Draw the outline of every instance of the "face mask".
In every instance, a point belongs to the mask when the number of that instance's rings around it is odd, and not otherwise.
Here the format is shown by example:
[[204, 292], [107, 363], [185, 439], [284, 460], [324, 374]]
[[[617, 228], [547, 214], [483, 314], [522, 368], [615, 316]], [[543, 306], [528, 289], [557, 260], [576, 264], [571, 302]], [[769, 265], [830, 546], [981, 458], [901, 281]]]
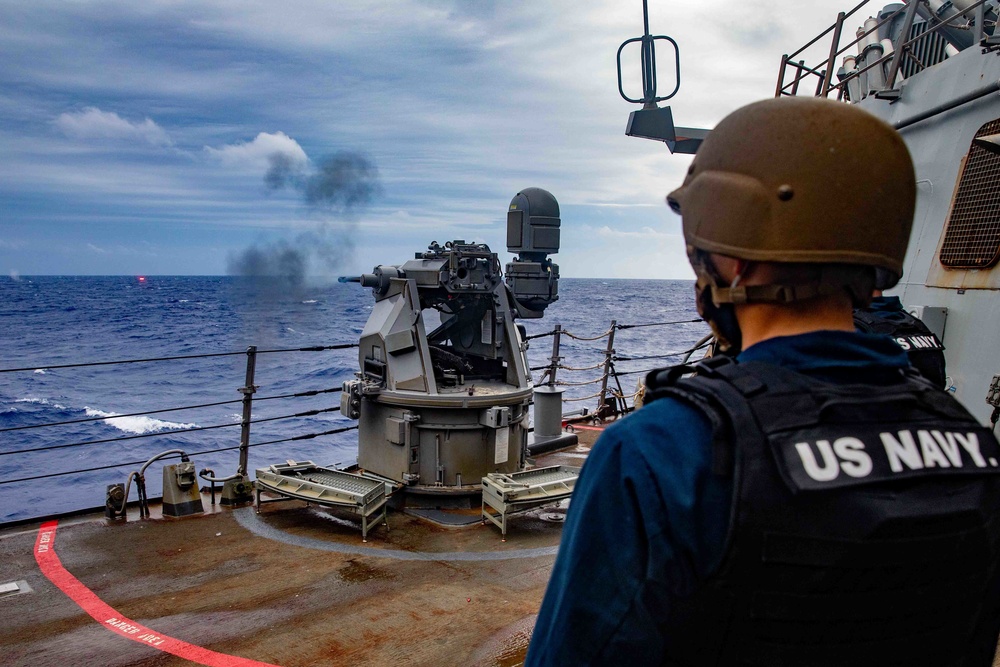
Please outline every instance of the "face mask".
[[742, 338], [733, 304], [716, 304], [712, 297], [712, 287], [722, 286], [720, 278], [703, 253], [696, 251], [689, 258], [697, 276], [695, 287], [696, 306], [699, 314], [708, 322], [718, 342], [718, 351], [724, 354], [734, 356], [741, 351]]

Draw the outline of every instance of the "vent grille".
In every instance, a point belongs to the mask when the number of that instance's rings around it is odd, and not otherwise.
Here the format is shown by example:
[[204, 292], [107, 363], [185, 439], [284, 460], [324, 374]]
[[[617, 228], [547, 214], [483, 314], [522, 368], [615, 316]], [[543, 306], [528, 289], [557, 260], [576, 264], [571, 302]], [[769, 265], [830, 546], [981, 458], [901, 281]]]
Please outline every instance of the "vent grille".
[[[946, 230], [939, 259], [942, 265], [952, 268], [982, 268], [992, 266], [1000, 256], [1000, 155], [984, 149], [973, 142], [963, 171]], [[1000, 133], [1000, 118], [982, 126], [976, 134], [976, 138]]]
[[914, 40], [919, 36], [924, 35], [921, 39], [911, 44], [909, 55], [901, 61], [901, 73], [903, 77], [908, 78], [921, 71], [942, 62], [947, 58], [946, 51], [947, 41], [937, 32], [926, 35], [928, 28], [927, 22], [918, 21], [912, 25], [909, 40]]

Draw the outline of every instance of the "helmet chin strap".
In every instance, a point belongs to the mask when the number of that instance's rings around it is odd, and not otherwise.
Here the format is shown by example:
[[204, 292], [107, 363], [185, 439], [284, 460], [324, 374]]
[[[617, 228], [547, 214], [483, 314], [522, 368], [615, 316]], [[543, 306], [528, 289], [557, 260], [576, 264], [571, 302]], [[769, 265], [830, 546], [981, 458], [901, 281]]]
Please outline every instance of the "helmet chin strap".
[[692, 249], [689, 258], [697, 276], [695, 288], [698, 312], [709, 324], [718, 341], [718, 351], [730, 355], [738, 354], [742, 348], [742, 335], [735, 311], [735, 305], [768, 303], [785, 305], [805, 300], [847, 292], [856, 307], [868, 305], [874, 284], [874, 271], [859, 271], [856, 265], [828, 265], [821, 267], [811, 280], [798, 284], [781, 284], [747, 285], [742, 284], [754, 268], [754, 263], [744, 259], [736, 260], [733, 279], [728, 281], [723, 278], [711, 257], [703, 251]]
[[[740, 352], [742, 344], [742, 336], [736, 316], [734, 306], [730, 303], [722, 303], [715, 300], [715, 293], [724, 283], [713, 263], [706, 254], [696, 251], [689, 258], [698, 278], [695, 287], [696, 304], [698, 312], [709, 324], [717, 340], [717, 350], [723, 354], [735, 355]], [[746, 267], [741, 259], [736, 276], [731, 282], [729, 289], [738, 288]]]

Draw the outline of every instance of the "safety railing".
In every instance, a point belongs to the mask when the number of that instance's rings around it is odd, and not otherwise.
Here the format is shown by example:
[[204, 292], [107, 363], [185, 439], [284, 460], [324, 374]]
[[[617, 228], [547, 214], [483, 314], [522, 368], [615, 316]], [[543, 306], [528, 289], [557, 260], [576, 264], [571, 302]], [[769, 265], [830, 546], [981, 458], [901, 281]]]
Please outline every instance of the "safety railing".
[[[267, 438], [251, 442], [251, 425], [314, 417], [340, 411], [340, 405], [301, 409], [271, 416], [254, 416], [254, 405], [262, 402], [311, 399], [341, 392], [340, 386], [314, 388], [257, 397], [256, 370], [258, 357], [262, 355], [327, 352], [357, 348], [357, 343], [273, 349], [259, 349], [252, 345], [244, 351], [211, 353], [63, 364], [39, 365], [0, 369], [0, 374], [36, 372], [41, 366], [47, 371], [140, 364], [176, 363], [192, 360], [246, 356], [244, 383], [237, 390], [242, 397], [228, 400], [209, 401], [123, 413], [103, 413], [86, 417], [0, 427], [0, 464], [16, 457], [37, 457], [44, 452], [64, 451], [68, 454], [98, 445], [124, 444], [131, 447], [135, 442], [167, 438], [176, 446], [178, 436], [221, 429], [240, 429], [238, 444], [201, 448], [195, 451], [173, 447], [148, 459], [116, 461], [100, 465], [82, 465], [32, 474], [0, 477], [0, 487], [124, 468], [143, 467], [128, 475], [126, 489], [136, 480], [140, 496], [140, 512], [145, 512], [145, 468], [154, 460], [200, 456], [236, 451], [239, 457], [235, 474], [219, 480], [211, 469], [202, 470], [201, 478], [212, 483], [214, 500], [214, 483], [249, 474], [249, 450], [258, 447], [330, 436], [356, 429], [356, 424], [297, 433], [277, 438]], [[99, 421], [112, 426], [116, 421], [174, 413], [195, 414], [206, 409], [241, 404], [240, 419], [228, 422], [209, 424], [173, 424], [177, 428], [165, 427], [130, 435], [119, 435], [114, 437], [72, 438], [67, 442], [24, 446], [28, 437], [42, 430], [80, 428]], [[122, 512], [128, 500], [127, 490], [117, 511]], [[117, 449], [115, 456], [131, 450]], [[23, 435], [19, 442], [13, 442], [16, 435]], [[3, 465], [1, 469], [10, 470], [13, 466]], [[64, 456], [54, 460], [65, 461], [68, 457]], [[86, 459], [94, 458], [88, 451]]]
[[[581, 410], [581, 417], [603, 420], [625, 414], [633, 410], [635, 399], [641, 394], [642, 388], [630, 393], [622, 386], [622, 378], [629, 376], [642, 376], [654, 370], [657, 366], [619, 369], [619, 363], [663, 361], [663, 365], [685, 362], [696, 352], [707, 348], [711, 338], [710, 334], [702, 336], [696, 343], [684, 349], [654, 354], [630, 355], [620, 354], [616, 347], [616, 334], [622, 331], [650, 327], [667, 327], [703, 323], [702, 318], [635, 324], [621, 324], [612, 319], [608, 329], [598, 334], [586, 335], [566, 330], [557, 324], [552, 330], [527, 336], [528, 341], [552, 336], [551, 354], [547, 364], [530, 366], [532, 372], [542, 372], [535, 384], [574, 389], [591, 386], [599, 387], [596, 391], [582, 395], [564, 396], [563, 401], [569, 403], [590, 401], [597, 399], [594, 411]], [[565, 339], [588, 343], [605, 341], [603, 348], [592, 351], [601, 358], [590, 365], [568, 365], [563, 362], [562, 344]], [[601, 372], [595, 377], [579, 380], [559, 379], [559, 372], [582, 373], [596, 370]]]
[[[898, 76], [911, 74], [931, 66], [944, 56], [945, 45], [938, 56], [932, 56], [928, 44], [937, 39], [943, 44], [950, 44], [947, 33], [970, 33], [972, 47], [997, 48], [996, 38], [992, 35], [997, 21], [987, 19], [985, 8], [988, 0], [978, 0], [947, 18], [926, 10], [919, 29], [915, 29], [920, 6], [920, 0], [911, 0], [877, 19], [869, 18], [857, 32], [855, 40], [840, 46], [845, 23], [871, 0], [864, 0], [849, 11], [839, 13], [835, 23], [794, 52], [782, 56], [775, 93], [775, 97], [799, 95], [802, 82], [815, 78], [815, 87], [807, 93], [821, 98], [835, 95], [838, 100], [857, 101], [870, 94], [889, 100], [899, 97], [896, 83]], [[832, 36], [826, 58], [809, 66], [803, 55], [827, 36]], [[887, 32], [898, 21], [902, 21], [894, 40], [880, 39], [878, 34]], [[847, 63], [838, 70], [837, 61], [842, 56], [847, 57]]]
[[[263, 355], [324, 353], [358, 348], [357, 343], [261, 350], [253, 345], [242, 351], [33, 366], [0, 369], [0, 375], [36, 372], [41, 366], [48, 370], [111, 367], [128, 364], [181, 364], [188, 361], [244, 356], [243, 381], [237, 398], [191, 402], [186, 404], [31, 423], [0, 426], [0, 472], [0, 490], [19, 484], [26, 485], [89, 475], [88, 484], [108, 481], [92, 473], [129, 468], [123, 495], [119, 495], [114, 510], [124, 511], [133, 480], [138, 488], [140, 512], [146, 513], [145, 469], [155, 460], [200, 457], [235, 451], [239, 455], [234, 474], [217, 478], [212, 467], [201, 470], [200, 478], [212, 483], [213, 503], [215, 483], [250, 474], [249, 451], [256, 448], [332, 436], [357, 429], [357, 423], [286, 433], [303, 425], [286, 426], [283, 421], [319, 418], [340, 411], [340, 404], [308, 405], [342, 391], [339, 377], [335, 386], [310, 387], [295, 391], [260, 394], [257, 363]], [[684, 333], [680, 340], [693, 340], [708, 331], [701, 318], [693, 318], [625, 325], [613, 319], [607, 329], [593, 335], [556, 327], [527, 337], [527, 341], [551, 338], [551, 352], [545, 364], [530, 367], [532, 372], [542, 371], [535, 384], [564, 387], [566, 403], [583, 403], [596, 400], [594, 411], [581, 410], [588, 418], [607, 419], [631, 412], [638, 392], [626, 390], [622, 378], [645, 375], [655, 366], [682, 362], [706, 345], [707, 337], [674, 351], [658, 352], [664, 340], [678, 340], [676, 335], [650, 337], [656, 341], [643, 340], [644, 353], [624, 354], [618, 348], [622, 342], [639, 345], [640, 340], [623, 340], [624, 331], [702, 325]], [[91, 424], [114, 425], [116, 421], [167, 414], [191, 423], [170, 423], [145, 432], [104, 437], [104, 432], [87, 437]], [[209, 410], [240, 405], [238, 419], [204, 423], [197, 415]], [[189, 434], [217, 432], [240, 429], [228, 445], [226, 438], [186, 439]], [[260, 410], [261, 403], [294, 402], [297, 407], [272, 414]], [[257, 425], [281, 425], [274, 437], [261, 437]], [[31, 496], [60, 493], [58, 487], [32, 488]], [[164, 449], [138, 449], [139, 444], [167, 440]], [[7, 464], [21, 456], [32, 463], [21, 467]], [[574, 343], [572, 363], [565, 359], [565, 345]], [[70, 436], [37, 436], [61, 429]], [[209, 457], [220, 470], [233, 470], [229, 465], [221, 466]], [[283, 382], [288, 380], [287, 368], [281, 370]]]

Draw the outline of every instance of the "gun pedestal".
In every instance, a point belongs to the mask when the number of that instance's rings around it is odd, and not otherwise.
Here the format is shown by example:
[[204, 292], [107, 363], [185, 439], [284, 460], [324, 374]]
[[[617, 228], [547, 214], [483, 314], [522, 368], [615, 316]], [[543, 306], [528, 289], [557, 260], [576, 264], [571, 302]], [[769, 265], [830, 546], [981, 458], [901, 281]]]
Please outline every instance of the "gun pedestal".
[[558, 267], [547, 256], [558, 250], [559, 212], [554, 196], [532, 187], [519, 193], [511, 202], [508, 220], [508, 247], [519, 256], [507, 266], [507, 281], [503, 280], [498, 257], [487, 245], [456, 240], [441, 246], [436, 242], [401, 265], [379, 265], [369, 274], [347, 280], [372, 288], [376, 303], [360, 337], [358, 374], [343, 386], [342, 414], [359, 419], [359, 465], [364, 469], [403, 484], [407, 493], [431, 496], [479, 495], [485, 474], [517, 472], [525, 467], [528, 452], [527, 417], [532, 388], [522, 337], [514, 317], [541, 317], [544, 309], [557, 299]]

